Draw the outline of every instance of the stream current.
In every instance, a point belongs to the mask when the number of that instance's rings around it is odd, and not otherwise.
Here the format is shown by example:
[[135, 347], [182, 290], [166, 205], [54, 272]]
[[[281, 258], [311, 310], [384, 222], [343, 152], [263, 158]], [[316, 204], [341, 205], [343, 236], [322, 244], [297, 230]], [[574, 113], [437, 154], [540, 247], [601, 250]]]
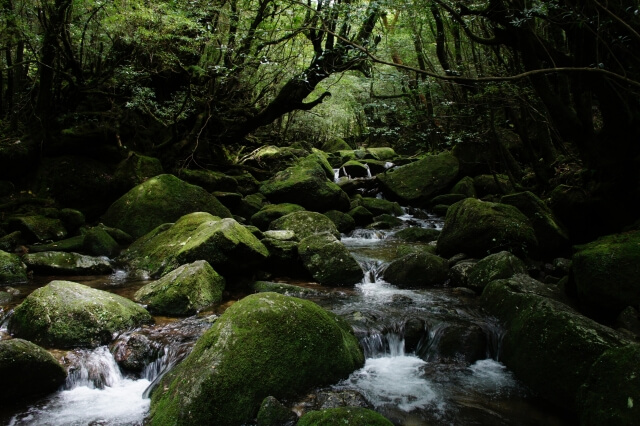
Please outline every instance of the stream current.
[[[395, 255], [398, 242], [392, 236], [400, 228], [390, 230], [358, 229], [341, 238], [365, 271], [365, 279], [353, 288], [326, 288], [313, 283], [294, 283], [317, 291], [290, 295], [308, 298], [343, 317], [351, 324], [363, 347], [366, 359], [364, 367], [332, 387], [332, 391], [356, 391], [362, 394], [371, 407], [399, 425], [565, 425], [564, 421], [525, 388], [499, 361], [499, 346], [501, 330], [495, 321], [483, 314], [474, 295], [463, 289], [451, 288], [445, 283], [440, 287], [424, 289], [399, 289], [385, 282], [380, 275]], [[63, 388], [51, 395], [29, 404], [0, 407], [0, 425], [142, 425], [149, 409], [148, 388], [161, 374], [186, 356], [199, 336], [207, 329], [226, 306], [188, 318], [172, 318], [156, 317], [156, 324], [124, 334], [109, 348], [105, 346], [91, 350], [53, 351], [68, 369], [69, 376]], [[158, 358], [138, 373], [122, 372], [114, 358], [120, 343], [134, 337], [147, 339], [158, 352]], [[145, 282], [130, 280], [123, 271], [104, 277], [67, 277], [63, 278], [131, 297]], [[441, 228], [443, 220], [416, 210], [401, 217], [406, 225]], [[21, 288], [23, 298], [31, 291], [59, 277], [43, 277]], [[6, 319], [11, 314], [0, 311], [0, 339], [7, 338]]]

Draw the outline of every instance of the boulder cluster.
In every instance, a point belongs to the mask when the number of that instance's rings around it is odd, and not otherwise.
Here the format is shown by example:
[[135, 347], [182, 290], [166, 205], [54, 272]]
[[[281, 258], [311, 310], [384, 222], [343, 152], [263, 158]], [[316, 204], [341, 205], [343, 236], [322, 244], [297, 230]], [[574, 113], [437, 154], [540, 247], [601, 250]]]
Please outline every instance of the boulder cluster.
[[[561, 189], [553, 192], [554, 199], [544, 200], [497, 174], [477, 174], [454, 152], [406, 159], [389, 148], [354, 149], [339, 143], [322, 151], [267, 146], [256, 151], [225, 173], [204, 169], [181, 169], [172, 174], [163, 173], [158, 161], [132, 153], [112, 174], [122, 194], [96, 216], [97, 198], [88, 207], [63, 208], [26, 202], [4, 217], [0, 227], [0, 307], [0, 318], [7, 316], [11, 339], [0, 340], [0, 371], [27, 376], [38, 370], [38, 384], [2, 397], [19, 398], [50, 392], [64, 381], [65, 371], [44, 348], [94, 347], [112, 342], [120, 333], [153, 321], [151, 314], [186, 317], [220, 303], [230, 291], [258, 292], [232, 305], [198, 341], [192, 353], [163, 379], [153, 393], [150, 424], [237, 424], [278, 414], [278, 403], [264, 398], [289, 398], [313, 386], [333, 383], [363, 365], [363, 353], [349, 325], [309, 301], [278, 294], [313, 291], [267, 281], [283, 276], [310, 280], [326, 286], [352, 286], [364, 280], [364, 272], [340, 239], [358, 226], [373, 229], [405, 228], [395, 234], [398, 256], [383, 271], [385, 281], [402, 288], [437, 286], [465, 287], [479, 296], [485, 309], [501, 321], [506, 328], [501, 359], [526, 385], [581, 420], [581, 424], [632, 424], [640, 406], [640, 320], [640, 231], [633, 229], [579, 245], [553, 206], [563, 205]], [[77, 276], [110, 274], [118, 269], [150, 281], [135, 293], [134, 301], [69, 281], [55, 280], [31, 293], [8, 315], [21, 286], [33, 275]], [[402, 207], [428, 209], [445, 217], [443, 230], [404, 225]], [[362, 424], [389, 424], [374, 413], [357, 409], [304, 416], [299, 424], [314, 424], [325, 416], [365, 419]], [[63, 193], [60, 182], [51, 181], [51, 194]]]

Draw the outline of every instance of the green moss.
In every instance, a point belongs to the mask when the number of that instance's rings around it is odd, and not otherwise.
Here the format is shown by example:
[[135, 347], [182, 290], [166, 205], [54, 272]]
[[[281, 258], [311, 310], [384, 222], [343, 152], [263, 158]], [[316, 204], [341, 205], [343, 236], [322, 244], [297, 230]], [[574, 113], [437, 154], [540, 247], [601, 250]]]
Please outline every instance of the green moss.
[[413, 163], [390, 170], [377, 176], [378, 180], [386, 192], [403, 203], [414, 205], [426, 205], [431, 198], [449, 186], [458, 175], [459, 167], [458, 160], [448, 152], [437, 155], [431, 155]]
[[149, 310], [154, 313], [169, 315], [191, 315], [202, 309], [222, 300], [222, 295], [225, 285], [225, 280], [205, 261], [200, 260], [187, 265], [183, 265], [156, 281], [148, 284], [137, 291], [134, 297], [136, 301], [146, 305]]
[[269, 395], [279, 398], [292, 397], [312, 387], [334, 383], [363, 365], [364, 359], [361, 349], [348, 324], [338, 317], [311, 302], [274, 293], [262, 293], [248, 296], [230, 307], [200, 339], [189, 356], [165, 376], [152, 395], [150, 425], [182, 425], [203, 424], [234, 425], [249, 421], [254, 418], [263, 399]]
[[123, 297], [104, 291], [94, 289], [77, 283], [66, 281], [52, 281], [51, 283], [34, 291], [15, 310], [9, 322], [9, 329], [11, 333], [45, 346], [61, 348], [81, 346], [93, 347], [110, 342], [113, 334], [153, 321], [147, 311], [135, 303]]
[[328, 233], [312, 235], [301, 240], [298, 246], [298, 253], [305, 267], [315, 280], [324, 285], [329, 285], [346, 286], [355, 284], [363, 280], [364, 274], [360, 266], [343, 244], [332, 235]]
[[640, 304], [640, 287], [637, 280], [640, 275], [640, 230], [626, 233], [609, 235], [590, 243], [575, 247], [576, 251], [572, 259], [572, 274], [581, 300], [592, 307], [603, 310], [617, 312], [627, 306], [634, 306]]
[[54, 391], [63, 384], [66, 377], [66, 371], [51, 354], [42, 348], [30, 342], [20, 339], [0, 340], [0, 375], [5, 385], [0, 387], [0, 397], [4, 401], [11, 401], [26, 397], [38, 396]]
[[517, 208], [505, 204], [485, 202], [474, 199], [468, 198], [453, 205], [449, 208], [445, 219], [445, 223], [437, 243], [438, 252], [447, 257], [460, 253], [465, 253], [471, 256], [481, 258], [489, 254], [505, 250], [524, 256], [534, 254], [537, 249], [537, 241], [534, 230], [529, 221]]
[[332, 221], [324, 215], [319, 213], [306, 211], [299, 211], [284, 216], [271, 222], [269, 230], [292, 230], [299, 239], [303, 239], [314, 234], [329, 232], [337, 238], [341, 235]]
[[433, 285], [443, 285], [448, 278], [448, 265], [446, 260], [438, 256], [424, 251], [408, 254], [391, 262], [384, 272], [384, 279], [391, 284], [401, 287], [423, 287]]
[[475, 188], [473, 179], [469, 176], [465, 176], [459, 181], [454, 185], [450, 191], [451, 194], [460, 194], [465, 196], [469, 198], [476, 198], [477, 196]]
[[514, 255], [508, 252], [504, 251], [485, 257], [474, 266], [468, 277], [467, 285], [474, 290], [480, 293], [489, 282], [499, 279], [509, 278], [517, 274], [527, 274], [527, 268], [524, 262]]
[[175, 224], [160, 226], [134, 243], [121, 255], [120, 260], [128, 265], [131, 269], [157, 277], [167, 273], [181, 265], [200, 260], [206, 260], [222, 275], [236, 273], [242, 271], [249, 272], [267, 258], [269, 253], [262, 243], [247, 229], [232, 219], [221, 219], [203, 211], [182, 216]]
[[325, 157], [316, 152], [299, 161], [296, 165], [289, 167], [283, 171], [278, 173], [271, 179], [261, 186], [260, 190], [272, 203], [293, 203], [298, 204], [309, 210], [316, 211], [324, 211], [334, 209], [343, 211], [348, 208], [348, 196], [339, 186], [332, 182], [333, 172]]
[[279, 204], [271, 204], [263, 206], [260, 210], [251, 217], [251, 223], [263, 231], [269, 229], [269, 224], [273, 221], [288, 214], [298, 211], [304, 211], [305, 209], [300, 205], [289, 203], [283, 203]]
[[338, 425], [361, 426], [392, 426], [393, 423], [378, 413], [369, 409], [358, 407], [341, 407], [327, 409], [320, 411], [312, 411], [307, 413], [300, 418], [297, 424], [299, 426], [333, 426]]
[[238, 184], [235, 178], [228, 176], [223, 173], [209, 170], [193, 170], [185, 169], [180, 171], [180, 177], [187, 182], [201, 187], [210, 192], [216, 191], [229, 192], [236, 192], [238, 188]]
[[341, 138], [337, 137], [327, 141], [322, 145], [321, 150], [329, 153], [333, 153], [342, 150], [351, 150], [351, 147]]
[[27, 282], [27, 271], [25, 266], [18, 256], [0, 250], [0, 285], [12, 285]]
[[386, 200], [377, 198], [367, 197], [360, 197], [357, 202], [358, 205], [362, 206], [372, 213], [375, 216], [386, 214], [397, 216], [401, 216], [403, 213], [401, 206], [397, 202], [393, 202]]
[[189, 184], [172, 175], [165, 174], [150, 179], [132, 189], [111, 205], [102, 218], [105, 224], [122, 230], [137, 238], [141, 237], [163, 223], [174, 222], [182, 216], [192, 212], [206, 212], [221, 217], [231, 217], [231, 213], [216, 198], [200, 187]]
[[437, 240], [438, 236], [439, 236], [441, 231], [436, 229], [425, 228], [419, 227], [409, 227], [401, 230], [395, 233], [392, 237], [408, 242], [424, 242], [426, 243]]
[[335, 210], [331, 210], [323, 214], [326, 216], [333, 222], [340, 233], [347, 233], [352, 231], [355, 227], [355, 222], [353, 218], [349, 215], [345, 213]]
[[67, 231], [60, 220], [56, 218], [51, 218], [40, 215], [33, 215], [31, 216], [15, 216], [8, 219], [9, 228], [13, 230], [18, 230], [22, 233], [22, 237], [30, 242], [45, 242], [49, 240], [59, 240], [64, 239], [67, 235]]

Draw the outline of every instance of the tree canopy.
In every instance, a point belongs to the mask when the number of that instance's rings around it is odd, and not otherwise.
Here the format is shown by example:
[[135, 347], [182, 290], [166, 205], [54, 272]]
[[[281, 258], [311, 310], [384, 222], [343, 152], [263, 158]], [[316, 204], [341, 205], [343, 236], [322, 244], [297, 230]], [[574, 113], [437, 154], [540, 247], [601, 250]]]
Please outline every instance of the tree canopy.
[[[92, 132], [100, 137], [86, 143], [111, 144], [156, 155], [176, 167], [196, 158], [211, 164], [228, 160], [228, 153], [268, 143], [290, 144], [301, 138], [314, 145], [338, 136], [360, 143], [393, 145], [408, 152], [448, 149], [462, 143], [487, 143], [497, 166], [519, 179], [530, 166], [539, 185], [548, 186], [561, 154], [576, 159], [606, 191], [616, 187], [617, 194], [637, 193], [640, 126], [640, 13], [634, 1], [559, 1], [337, 0], [165, 0], [152, 2], [143, 0], [1, 0], [0, 5], [0, 115], [3, 142], [26, 135], [44, 151], [57, 149], [66, 136]], [[523, 146], [516, 159], [509, 147], [516, 141]]]

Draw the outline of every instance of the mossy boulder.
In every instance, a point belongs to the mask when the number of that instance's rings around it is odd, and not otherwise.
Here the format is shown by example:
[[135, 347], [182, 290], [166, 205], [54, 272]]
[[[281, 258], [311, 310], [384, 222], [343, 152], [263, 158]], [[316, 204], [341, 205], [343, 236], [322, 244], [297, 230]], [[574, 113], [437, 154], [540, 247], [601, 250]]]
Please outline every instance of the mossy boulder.
[[449, 206], [468, 197], [462, 194], [456, 194], [451, 193], [447, 194], [444, 194], [434, 197], [430, 202], [432, 206], [444, 205]]
[[370, 172], [368, 166], [356, 160], [351, 160], [346, 162], [342, 165], [341, 169], [347, 177], [354, 178], [364, 178], [369, 176]]
[[264, 206], [256, 213], [251, 218], [251, 223], [255, 226], [264, 231], [269, 229], [269, 226], [271, 222], [279, 218], [298, 211], [305, 211], [304, 207], [297, 204], [289, 203], [282, 203], [280, 204], [269, 204]]
[[195, 314], [202, 309], [222, 300], [222, 295], [225, 285], [225, 279], [221, 276], [205, 261], [201, 260], [192, 263], [183, 265], [157, 280], [142, 287], [135, 293], [134, 300], [145, 305], [150, 312], [158, 314], [180, 316]]
[[392, 426], [393, 423], [380, 414], [370, 409], [359, 407], [342, 407], [338, 408], [331, 408], [319, 411], [311, 411], [303, 415], [299, 420], [297, 426], [332, 426], [339, 425], [362, 426]]
[[353, 208], [346, 213], [352, 217], [357, 227], [358, 226], [366, 226], [374, 221], [374, 215], [366, 208], [362, 206], [358, 205]]
[[301, 297], [306, 296], [316, 296], [322, 294], [319, 291], [311, 288], [299, 286], [298, 285], [267, 281], [256, 281], [250, 284], [250, 288], [256, 293], [269, 292], [273, 292], [283, 294], [289, 296]]
[[340, 234], [335, 225], [328, 217], [320, 213], [308, 211], [298, 211], [281, 217], [270, 223], [269, 230], [292, 230], [300, 240], [315, 234], [327, 232], [339, 238]]
[[84, 285], [68, 281], [52, 281], [51, 283], [34, 291], [16, 308], [8, 326], [10, 332], [16, 336], [26, 339], [47, 347], [65, 348], [76, 347], [96, 347], [110, 342], [115, 334], [151, 322], [152, 318], [148, 312], [139, 305], [123, 297], [105, 291], [94, 289]]
[[11, 254], [4, 251], [0, 250], [0, 286], [18, 284], [27, 282], [27, 270], [26, 266], [17, 255]]
[[475, 189], [474, 182], [473, 178], [469, 176], [465, 176], [459, 180], [450, 190], [450, 194], [457, 194], [466, 196], [468, 198], [477, 198], [477, 194]]
[[123, 191], [127, 191], [136, 186], [142, 183], [148, 179], [163, 173], [163, 168], [159, 159], [152, 157], [142, 155], [131, 151], [128, 156], [117, 165], [114, 174], [114, 178], [117, 188]]
[[576, 398], [582, 384], [586, 382], [592, 365], [601, 355], [607, 351], [627, 344], [626, 340], [613, 330], [579, 314], [567, 306], [551, 298], [554, 294], [552, 289], [525, 275], [520, 274], [507, 279], [496, 280], [487, 285], [481, 297], [483, 306], [490, 314], [495, 316], [505, 324], [506, 333], [503, 339], [501, 360], [523, 383], [555, 405], [563, 409], [574, 413], [578, 412]]
[[569, 240], [568, 233], [555, 217], [553, 213], [536, 195], [529, 191], [507, 195], [501, 198], [501, 203], [511, 205], [517, 208], [529, 219], [534, 229], [538, 243], [540, 253], [546, 257], [551, 258], [565, 254], [569, 248]]
[[397, 153], [395, 152], [393, 148], [389, 147], [370, 147], [365, 150], [372, 155], [377, 160], [385, 161], [389, 161], [394, 159], [398, 157]]
[[333, 178], [333, 172], [326, 159], [321, 155], [314, 153], [297, 162], [294, 166], [289, 167], [264, 183], [260, 188], [260, 192], [266, 196], [273, 203], [293, 203], [298, 204], [309, 210], [321, 212], [334, 209], [342, 211], [346, 211], [349, 207], [349, 197], [339, 186], [332, 182]]
[[333, 222], [340, 233], [348, 233], [354, 230], [356, 226], [355, 221], [351, 216], [345, 213], [335, 210], [331, 210], [323, 214], [326, 216]]
[[396, 202], [394, 202], [382, 199], [370, 197], [360, 197], [356, 200], [356, 204], [365, 208], [369, 211], [375, 216], [386, 214], [397, 216], [401, 216], [403, 213], [401, 206]]
[[41, 396], [54, 391], [64, 384], [66, 376], [66, 371], [50, 353], [35, 344], [25, 340], [16, 338], [0, 341], [0, 375], [3, 381], [3, 386], [0, 386], [0, 397], [4, 402], [16, 400], [23, 398]]
[[407, 227], [396, 232], [392, 237], [406, 242], [417, 242], [428, 243], [437, 240], [439, 236], [441, 231], [437, 229], [432, 228], [414, 227]]
[[[298, 243], [297, 238], [294, 240], [285, 240], [269, 237], [261, 239], [262, 244], [267, 248], [269, 255], [267, 262], [265, 262], [265, 270], [278, 275], [293, 277], [302, 276], [309, 277], [298, 255]], [[294, 233], [291, 231], [266, 231], [269, 232], [289, 232]]]
[[591, 308], [609, 313], [616, 314], [627, 306], [639, 306], [640, 299], [640, 231], [630, 231], [630, 232], [605, 236], [586, 244], [575, 247], [575, 252], [572, 259], [571, 275], [577, 289], [579, 300]]
[[580, 412], [580, 424], [586, 426], [615, 425], [631, 425], [637, 423], [640, 418], [640, 375], [638, 371], [640, 364], [640, 345], [636, 343], [617, 348], [611, 349], [603, 353], [591, 367], [588, 378], [580, 390], [578, 401]]
[[248, 296], [231, 306], [198, 341], [189, 356], [166, 375], [152, 393], [150, 425], [189, 425], [198, 424], [237, 425], [253, 420], [264, 397], [286, 398], [295, 396], [313, 387], [335, 383], [363, 365], [364, 361], [362, 350], [349, 325], [342, 319], [311, 302], [274, 293], [261, 293]]
[[223, 218], [231, 217], [231, 213], [216, 198], [201, 187], [189, 184], [172, 175], [164, 174], [150, 179], [132, 189], [112, 204], [102, 218], [104, 224], [123, 230], [135, 238], [139, 238], [163, 223], [174, 222], [186, 214], [193, 212], [207, 212]]
[[333, 286], [346, 286], [353, 285], [361, 281], [364, 277], [364, 273], [358, 263], [353, 257], [346, 247], [330, 233], [323, 233], [309, 236], [301, 240], [298, 246], [298, 253], [304, 266], [314, 279], [321, 284]]
[[22, 238], [29, 243], [40, 242], [55, 241], [64, 239], [67, 235], [67, 231], [60, 219], [47, 217], [40, 215], [30, 215], [26, 216], [13, 216], [8, 219], [8, 229], [11, 231], [20, 231]]
[[205, 212], [198, 212], [184, 215], [174, 224], [162, 225], [136, 241], [118, 257], [120, 261], [128, 265], [131, 270], [154, 277], [159, 277], [175, 269], [181, 265], [201, 260], [207, 261], [213, 268], [224, 276], [246, 273], [250, 273], [266, 259], [269, 253], [262, 243], [246, 228], [233, 219], [227, 218], [221, 219]]
[[237, 192], [238, 186], [236, 179], [223, 173], [204, 169], [199, 170], [184, 169], [180, 171], [179, 177], [187, 182], [201, 187], [210, 192], [216, 191], [225, 192]]
[[102, 227], [94, 227], [87, 231], [84, 236], [83, 243], [83, 252], [93, 256], [102, 256], [113, 257], [120, 252], [120, 246], [116, 240]]
[[333, 153], [342, 150], [350, 150], [351, 148], [347, 142], [341, 138], [337, 137], [324, 142], [320, 149], [328, 153]]
[[367, 225], [367, 229], [390, 229], [402, 226], [406, 223], [395, 216], [388, 214], [383, 214], [374, 217], [374, 221], [371, 224]]
[[438, 256], [426, 251], [420, 251], [407, 254], [391, 262], [383, 272], [383, 279], [391, 284], [402, 288], [413, 287], [423, 287], [437, 285], [443, 285], [448, 278], [448, 264], [446, 260]]
[[78, 235], [73, 237], [58, 241], [45, 244], [36, 244], [27, 246], [30, 253], [36, 253], [52, 251], [71, 252], [79, 253], [84, 251], [84, 235]]
[[481, 294], [485, 286], [492, 281], [499, 279], [506, 279], [518, 274], [527, 274], [527, 267], [525, 263], [513, 254], [506, 251], [502, 251], [488, 256], [477, 262], [467, 277], [467, 281], [466, 286]]
[[262, 147], [251, 153], [252, 154], [243, 160], [245, 165], [267, 170], [273, 173], [274, 172], [280, 171], [296, 163], [299, 159], [309, 155], [308, 151], [303, 149], [288, 147], [279, 147], [271, 145], [267, 145]]
[[102, 257], [89, 256], [71, 252], [47, 251], [49, 252], [28, 253], [21, 258], [28, 268], [38, 274], [80, 275], [101, 275], [113, 272], [113, 268], [108, 258]]
[[386, 194], [404, 204], [417, 205], [427, 205], [429, 200], [449, 187], [457, 179], [459, 168], [458, 161], [452, 154], [444, 152], [438, 155], [429, 155], [418, 161], [392, 169], [378, 175], [377, 178]]
[[505, 204], [485, 202], [476, 199], [468, 198], [453, 205], [449, 208], [445, 219], [445, 223], [437, 243], [437, 249], [440, 254], [447, 257], [460, 253], [465, 253], [471, 256], [481, 258], [489, 254], [505, 250], [509, 251], [517, 255], [528, 255], [536, 253], [537, 247], [537, 241], [534, 230], [527, 217], [522, 214], [517, 208]]

